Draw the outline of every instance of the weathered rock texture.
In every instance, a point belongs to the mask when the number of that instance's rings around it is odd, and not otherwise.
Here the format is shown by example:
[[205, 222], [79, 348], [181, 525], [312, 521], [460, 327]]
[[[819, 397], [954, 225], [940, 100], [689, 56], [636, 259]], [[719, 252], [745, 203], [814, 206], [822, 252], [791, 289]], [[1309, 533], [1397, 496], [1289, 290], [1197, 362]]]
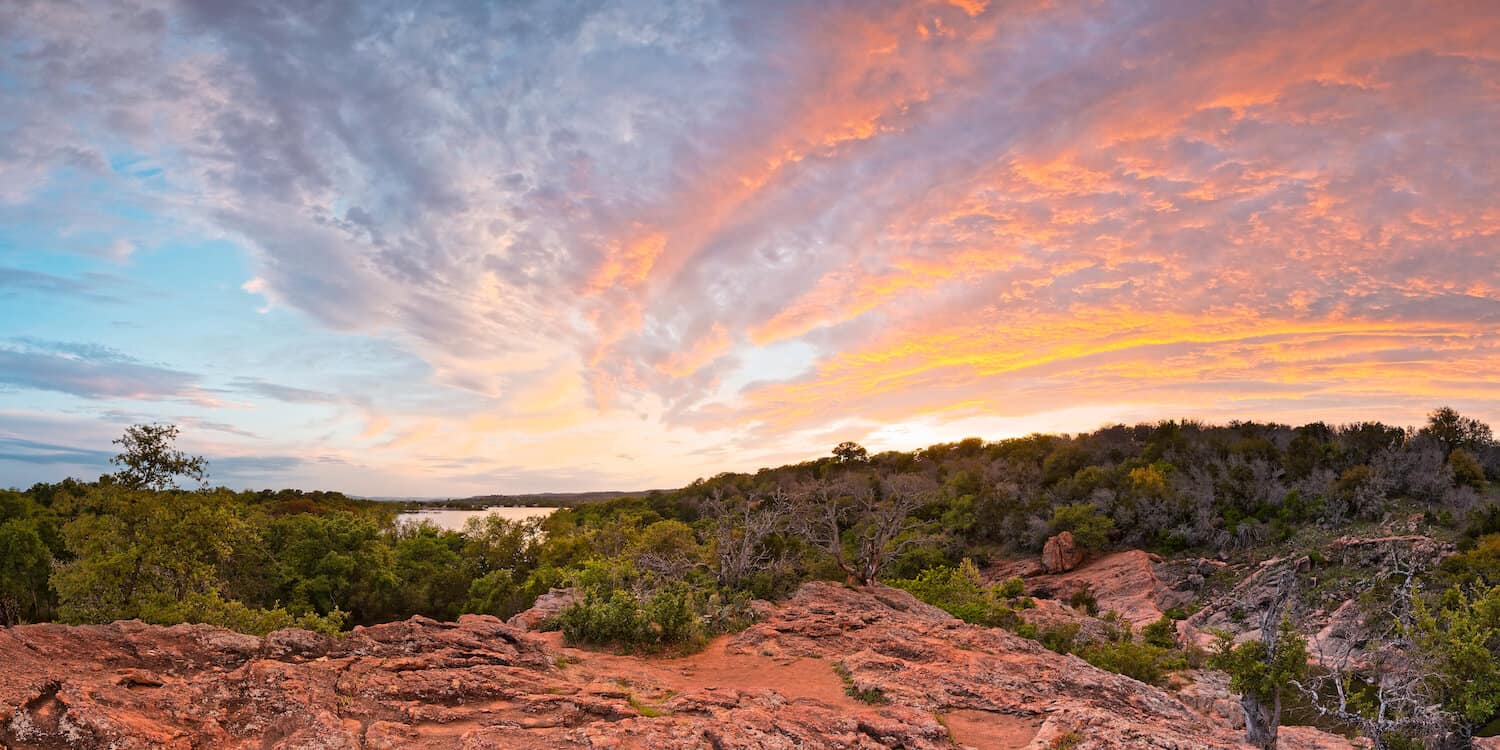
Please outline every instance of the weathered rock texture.
[[576, 602], [581, 598], [573, 588], [554, 588], [537, 598], [530, 609], [515, 615], [506, 621], [508, 625], [524, 630], [538, 630], [544, 623], [557, 617], [565, 609]]
[[1042, 568], [1048, 573], [1057, 573], [1069, 571], [1078, 566], [1084, 559], [1084, 551], [1077, 546], [1071, 532], [1064, 531], [1059, 534], [1048, 538], [1044, 544], [1041, 559]]
[[[81, 627], [34, 625], [0, 631], [0, 742], [7, 748], [769, 748], [1046, 748], [1059, 737], [1077, 737], [1081, 748], [1240, 748], [1237, 734], [1162, 691], [1053, 653], [1002, 630], [968, 626], [898, 590], [879, 587], [858, 590], [813, 582], [759, 624], [694, 656], [672, 659], [623, 656], [561, 648], [557, 634], [529, 634], [489, 617], [467, 616], [451, 624], [420, 618], [362, 629], [336, 641], [294, 629], [257, 639], [206, 626], [155, 627], [133, 622]], [[836, 663], [855, 687], [887, 701], [873, 706], [847, 696]]]
[[1160, 619], [1163, 613], [1158, 600], [1167, 590], [1156, 574], [1155, 565], [1161, 561], [1159, 557], [1140, 550], [1127, 550], [1095, 559], [1088, 564], [1066, 573], [1035, 576], [1026, 580], [1028, 592], [1037, 597], [1067, 600], [1077, 591], [1088, 590], [1093, 594], [1100, 612], [1115, 611], [1136, 627]]

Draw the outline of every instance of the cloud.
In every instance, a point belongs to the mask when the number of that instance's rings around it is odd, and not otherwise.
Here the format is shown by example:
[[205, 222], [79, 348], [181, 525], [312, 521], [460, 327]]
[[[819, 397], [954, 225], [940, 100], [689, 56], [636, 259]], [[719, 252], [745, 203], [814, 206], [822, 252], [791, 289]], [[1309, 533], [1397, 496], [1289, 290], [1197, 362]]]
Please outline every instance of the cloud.
[[[366, 434], [341, 437], [400, 455], [433, 443], [475, 452], [529, 440], [556, 446], [582, 424], [629, 420], [658, 444], [682, 429], [706, 452], [822, 438], [831, 424], [930, 423], [1064, 413], [1162, 413], [1178, 408], [1269, 417], [1368, 402], [1404, 415], [1423, 402], [1461, 396], [1482, 415], [1498, 419], [1500, 185], [1499, 74], [1500, 14], [1480, 5], [1362, 2], [1324, 7], [1283, 0], [1249, 4], [1154, 0], [1091, 2], [608, 2], [589, 5], [426, 3], [418, 14], [391, 3], [133, 1], [29, 4], [0, 26], [9, 77], [0, 104], [16, 115], [0, 125], [0, 210], [105, 248], [118, 237], [151, 249], [165, 230], [234, 240], [248, 250], [245, 291], [264, 298], [267, 319], [293, 312], [347, 337], [377, 337], [424, 363], [378, 385], [288, 387], [266, 372], [234, 373], [230, 388], [249, 397], [295, 404], [355, 403]], [[192, 398], [196, 376], [99, 352], [0, 347], [7, 382], [97, 398]], [[95, 280], [0, 269], [0, 294], [100, 294]], [[77, 185], [118, 194], [160, 220], [150, 233], [123, 232]], [[810, 366], [765, 368], [760, 353], [782, 346], [805, 352]], [[632, 471], [654, 471], [671, 461], [632, 452]]]
[[83, 449], [35, 441], [23, 438], [0, 436], [0, 460], [43, 465], [62, 464], [76, 466], [94, 467], [104, 470], [113, 454], [107, 451]]
[[0, 383], [26, 388], [59, 392], [90, 399], [139, 399], [144, 400], [183, 399], [213, 404], [209, 395], [197, 386], [198, 377], [193, 374], [140, 362], [114, 349], [96, 344], [14, 339], [8, 344], [0, 344]]
[[70, 278], [53, 274], [16, 268], [0, 267], [0, 299], [26, 294], [44, 297], [85, 299], [97, 302], [118, 303], [124, 301], [119, 297], [104, 290], [118, 285], [118, 280], [102, 274], [86, 274], [78, 278]]
[[288, 403], [301, 404], [326, 404], [337, 403], [343, 400], [333, 394], [320, 391], [278, 384], [251, 377], [237, 377], [231, 381], [231, 388]]

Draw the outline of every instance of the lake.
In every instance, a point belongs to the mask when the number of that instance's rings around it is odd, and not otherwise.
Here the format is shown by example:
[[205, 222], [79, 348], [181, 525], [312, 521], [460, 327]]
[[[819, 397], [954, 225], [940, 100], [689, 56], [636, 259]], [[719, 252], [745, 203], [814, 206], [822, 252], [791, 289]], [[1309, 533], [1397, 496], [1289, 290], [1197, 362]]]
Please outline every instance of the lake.
[[398, 514], [397, 521], [427, 521], [445, 530], [462, 531], [467, 519], [488, 515], [498, 515], [511, 520], [523, 520], [544, 517], [552, 513], [555, 508], [533, 507], [520, 507], [501, 506], [477, 509], [460, 509], [436, 508]]

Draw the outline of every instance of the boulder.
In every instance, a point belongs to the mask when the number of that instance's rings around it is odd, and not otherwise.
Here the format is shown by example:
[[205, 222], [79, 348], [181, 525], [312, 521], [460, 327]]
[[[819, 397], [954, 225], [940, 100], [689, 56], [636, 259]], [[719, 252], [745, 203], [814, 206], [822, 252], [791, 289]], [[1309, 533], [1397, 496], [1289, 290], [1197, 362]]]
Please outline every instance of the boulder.
[[1052, 573], [1057, 573], [1069, 571], [1075, 568], [1083, 561], [1084, 551], [1077, 546], [1071, 532], [1064, 531], [1047, 539], [1044, 545], [1041, 558], [1041, 565], [1045, 572]]
[[546, 622], [556, 617], [565, 609], [581, 599], [574, 588], [553, 588], [546, 593], [538, 597], [531, 608], [513, 616], [507, 621], [508, 625], [523, 630], [536, 631]]

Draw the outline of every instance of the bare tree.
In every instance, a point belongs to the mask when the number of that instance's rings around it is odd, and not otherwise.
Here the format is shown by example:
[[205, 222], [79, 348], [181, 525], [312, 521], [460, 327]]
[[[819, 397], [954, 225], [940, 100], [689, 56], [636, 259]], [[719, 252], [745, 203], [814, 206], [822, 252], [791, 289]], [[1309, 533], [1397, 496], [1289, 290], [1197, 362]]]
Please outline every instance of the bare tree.
[[764, 569], [775, 560], [775, 552], [766, 542], [781, 529], [783, 516], [776, 511], [791, 507], [790, 496], [778, 486], [767, 498], [726, 496], [721, 489], [715, 488], [705, 504], [706, 514], [714, 518], [714, 541], [717, 579], [720, 585], [732, 589], [738, 588], [751, 574]]
[[798, 492], [795, 528], [805, 539], [827, 551], [851, 583], [866, 585], [874, 583], [885, 565], [908, 548], [929, 541], [921, 532], [926, 525], [911, 515], [930, 500], [933, 488], [930, 481], [913, 475], [900, 475], [883, 479], [876, 486], [861, 477], [848, 475], [833, 481], [819, 481]]
[[[1385, 629], [1371, 642], [1377, 644], [1376, 649], [1357, 649], [1353, 641], [1345, 642], [1330, 652], [1326, 643], [1319, 643], [1318, 657], [1322, 672], [1295, 684], [1308, 699], [1310, 705], [1320, 715], [1354, 727], [1373, 742], [1375, 750], [1385, 750], [1395, 735], [1442, 739], [1454, 722], [1442, 707], [1440, 698], [1433, 689], [1434, 675], [1411, 637], [1414, 631], [1413, 598], [1416, 594], [1416, 566], [1398, 562], [1395, 574], [1403, 578], [1395, 587]], [[1370, 687], [1359, 691], [1361, 681]]]

